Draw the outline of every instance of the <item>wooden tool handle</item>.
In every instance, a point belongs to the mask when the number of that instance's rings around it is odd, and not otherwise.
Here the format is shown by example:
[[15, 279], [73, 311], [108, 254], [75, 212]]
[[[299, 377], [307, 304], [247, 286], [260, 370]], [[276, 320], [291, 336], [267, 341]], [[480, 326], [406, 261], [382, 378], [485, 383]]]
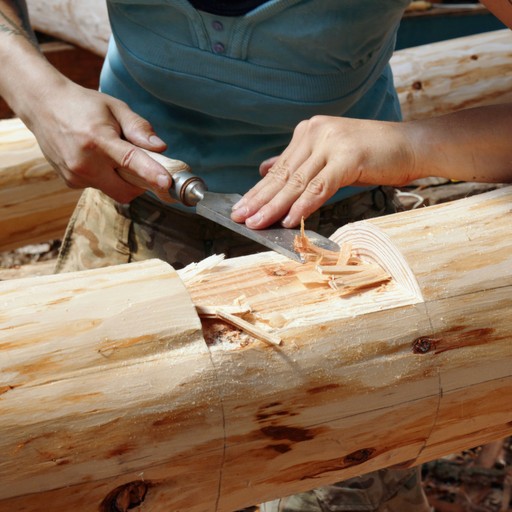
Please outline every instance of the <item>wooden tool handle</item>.
[[[170, 158], [159, 153], [157, 153], [141, 148], [139, 148], [151, 157], [165, 168], [171, 177], [181, 172], [191, 172], [191, 169], [189, 165], [182, 161]], [[122, 178], [129, 183], [145, 190], [150, 190], [162, 200], [166, 202], [178, 202], [166, 191], [156, 191], [149, 188], [146, 181], [132, 171], [124, 168], [120, 168], [116, 170]]]

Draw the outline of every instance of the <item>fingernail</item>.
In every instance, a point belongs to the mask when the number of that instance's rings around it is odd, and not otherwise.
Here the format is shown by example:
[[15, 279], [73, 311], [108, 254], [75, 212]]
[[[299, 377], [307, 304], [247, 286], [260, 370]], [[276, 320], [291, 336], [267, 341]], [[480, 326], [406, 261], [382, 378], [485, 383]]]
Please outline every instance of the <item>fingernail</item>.
[[167, 145], [165, 143], [165, 142], [156, 135], [151, 135], [149, 138], [150, 145], [151, 144], [157, 146]]
[[171, 185], [169, 176], [163, 175], [165, 174], [161, 174], [157, 176], [157, 183], [160, 188], [163, 189], [167, 190], [170, 186]]
[[246, 225], [255, 227], [259, 225], [263, 220], [263, 216], [260, 211], [255, 214], [247, 219], [246, 220]]
[[232, 211], [233, 216], [237, 219], [241, 221], [244, 221], [248, 213], [248, 211], [246, 207], [242, 207]]
[[281, 225], [286, 228], [290, 228], [292, 226], [291, 217], [288, 215], [282, 220]]

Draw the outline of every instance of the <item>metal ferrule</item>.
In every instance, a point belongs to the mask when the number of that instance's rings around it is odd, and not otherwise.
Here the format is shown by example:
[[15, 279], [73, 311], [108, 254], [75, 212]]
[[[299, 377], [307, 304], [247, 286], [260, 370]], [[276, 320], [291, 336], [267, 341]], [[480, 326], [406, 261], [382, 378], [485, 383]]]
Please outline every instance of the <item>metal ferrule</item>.
[[169, 191], [171, 196], [179, 201], [186, 206], [195, 206], [204, 196], [204, 192], [208, 191], [205, 183], [201, 178], [186, 171], [182, 171], [173, 175], [173, 185]]

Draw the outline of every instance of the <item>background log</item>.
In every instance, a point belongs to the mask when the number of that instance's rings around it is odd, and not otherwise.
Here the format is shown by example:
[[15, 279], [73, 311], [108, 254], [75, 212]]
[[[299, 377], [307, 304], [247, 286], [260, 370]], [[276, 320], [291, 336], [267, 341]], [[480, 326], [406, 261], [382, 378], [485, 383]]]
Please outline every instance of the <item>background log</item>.
[[[326, 284], [306, 285], [297, 277], [306, 268], [272, 252], [228, 260], [186, 284], [187, 294], [173, 270], [161, 262], [152, 261], [79, 273], [0, 282], [3, 309], [0, 315], [1, 388], [0, 403], [0, 511], [64, 510], [105, 511], [142, 503], [140, 510], [232, 511], [264, 500], [305, 490], [396, 463], [415, 464], [512, 434], [512, 416], [509, 399], [512, 388], [512, 244], [510, 216], [512, 188], [503, 188], [480, 196], [351, 225], [334, 235], [337, 241], [350, 241], [358, 254], [387, 268], [394, 278], [387, 285], [344, 298]], [[251, 307], [244, 318], [256, 327], [282, 337], [282, 346], [269, 346], [220, 322], [204, 320], [202, 334], [193, 308]]]
[[111, 32], [108, 17], [106, 2], [102, 0], [90, 0], [86, 2], [79, 0], [27, 0], [31, 23], [35, 30], [51, 35], [65, 41], [70, 42], [101, 56], [106, 54], [109, 39]]
[[396, 51], [391, 60], [397, 90], [403, 114], [405, 120], [421, 119], [441, 115], [471, 107], [512, 101], [512, 32], [506, 29], [469, 36]]
[[56, 172], [46, 161], [33, 135], [19, 119], [0, 121], [0, 250], [7, 250], [31, 243], [59, 238], [63, 236], [66, 225], [80, 195], [80, 191], [67, 188]]

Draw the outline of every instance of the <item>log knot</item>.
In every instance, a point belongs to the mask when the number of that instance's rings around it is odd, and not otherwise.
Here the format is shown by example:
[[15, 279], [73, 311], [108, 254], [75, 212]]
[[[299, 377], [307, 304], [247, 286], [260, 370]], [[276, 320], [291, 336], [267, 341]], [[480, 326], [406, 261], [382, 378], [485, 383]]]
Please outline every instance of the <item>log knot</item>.
[[412, 347], [412, 352], [415, 354], [425, 354], [432, 350], [436, 348], [439, 340], [424, 336], [418, 338], [413, 342]]
[[372, 457], [376, 450], [373, 448], [364, 448], [351, 453], [345, 456], [343, 460], [344, 465], [349, 466], [357, 465], [362, 463], [366, 461]]
[[100, 512], [126, 512], [137, 507], [143, 503], [150, 485], [146, 482], [140, 480], [136, 481], [130, 482], [116, 488], [109, 493], [102, 502], [99, 509]]

